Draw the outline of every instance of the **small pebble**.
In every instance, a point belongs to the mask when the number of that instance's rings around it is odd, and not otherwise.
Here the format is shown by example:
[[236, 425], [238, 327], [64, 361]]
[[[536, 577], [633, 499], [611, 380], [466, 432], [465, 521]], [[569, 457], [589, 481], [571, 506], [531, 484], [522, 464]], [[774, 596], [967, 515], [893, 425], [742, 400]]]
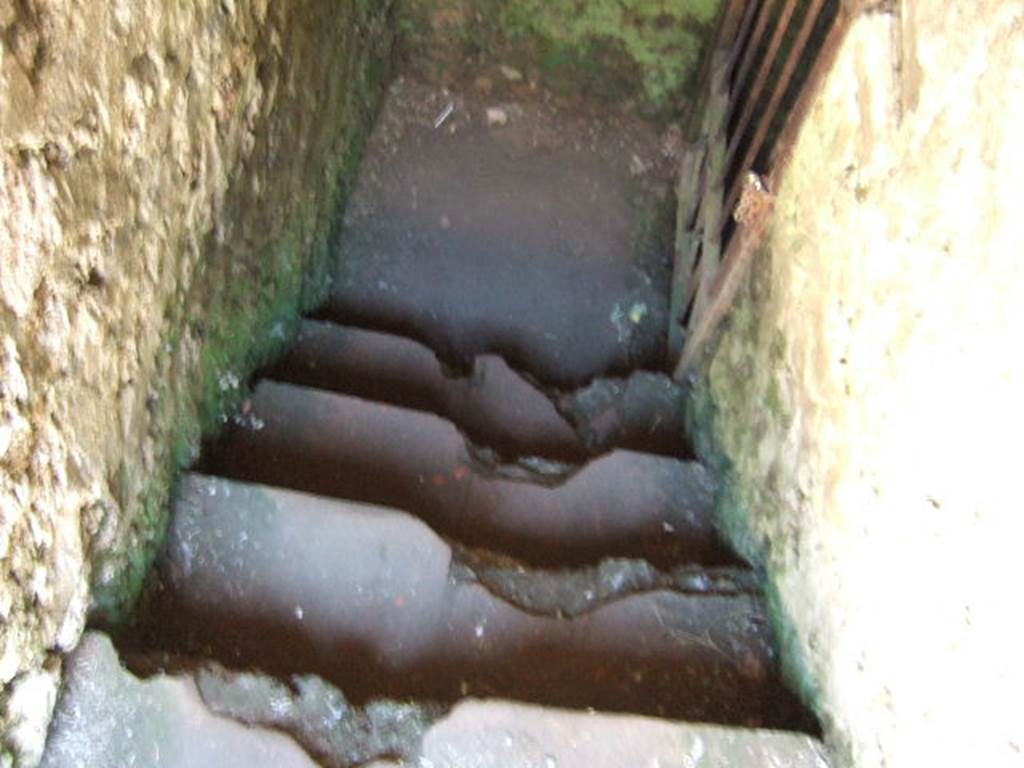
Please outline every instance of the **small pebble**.
[[505, 79], [511, 82], [519, 82], [523, 80], [523, 75], [521, 71], [513, 67], [506, 65], [501, 65], [500, 70]]
[[491, 107], [486, 109], [486, 118], [488, 126], [503, 126], [507, 124], [509, 120], [508, 112], [504, 109], [499, 107]]

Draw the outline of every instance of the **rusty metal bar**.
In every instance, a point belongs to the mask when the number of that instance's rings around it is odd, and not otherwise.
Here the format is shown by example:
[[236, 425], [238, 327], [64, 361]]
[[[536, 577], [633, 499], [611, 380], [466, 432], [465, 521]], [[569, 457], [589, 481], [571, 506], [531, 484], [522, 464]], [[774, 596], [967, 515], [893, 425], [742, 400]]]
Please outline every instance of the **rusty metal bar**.
[[742, 25], [742, 21], [746, 14], [744, 4], [749, 5], [754, 0], [731, 0], [721, 18], [717, 41], [717, 48], [732, 48]]
[[696, 265], [699, 263], [701, 239], [700, 233], [688, 232], [681, 236], [682, 241], [678, 249], [677, 260], [686, 267], [675, 270], [673, 277], [670, 311], [668, 358], [667, 365], [671, 366], [681, 352], [683, 344], [683, 329], [686, 312], [692, 301], [689, 289], [689, 284]]
[[700, 239], [700, 230], [693, 229], [697, 226], [706, 173], [707, 147], [705, 141], [687, 145], [679, 165], [680, 176], [677, 207], [677, 236], [674, 250], [672, 286], [669, 321], [669, 348], [670, 362], [679, 351], [682, 344], [682, 322], [688, 303], [683, 304], [683, 297], [688, 279], [693, 270]]
[[734, 133], [730, 141], [726, 157], [726, 165], [730, 167], [758, 102], [774, 66], [778, 52], [796, 6], [797, 0], [786, 0], [771, 39], [753, 87], [744, 104], [744, 108]]
[[[791, 49], [782, 58], [779, 52], [792, 26], [798, 0], [788, 0], [780, 6], [779, 0], [749, 0], [744, 7], [741, 0], [730, 0], [717, 20], [715, 41], [702, 63], [701, 110], [690, 115], [690, 133], [700, 132], [703, 153], [693, 146], [679, 169], [686, 177], [688, 193], [680, 201], [680, 236], [676, 247], [670, 315], [670, 355], [683, 347], [676, 369], [677, 378], [685, 374], [730, 308], [746, 270], [761, 239], [764, 225], [743, 225], [723, 248], [722, 237], [751, 164], [760, 154], [825, 5], [825, 0], [809, 0]], [[773, 150], [771, 173], [785, 161], [798, 125], [831, 64], [849, 21], [831, 28], [821, 57], [817, 58], [779, 137], [780, 152]], [[737, 101], [760, 57], [757, 74], [744, 102], [735, 131], [727, 135], [729, 118], [738, 108]], [[767, 88], [768, 105], [754, 122], [755, 111]], [[850, 0], [842, 0], [841, 21], [852, 15]], [[722, 188], [731, 167], [737, 171], [729, 189]], [[766, 47], [763, 40], [776, 12], [775, 25]], [[681, 333], [687, 312], [689, 331], [684, 344]], [[753, 121], [754, 130], [749, 143], [743, 140]], [[743, 149], [742, 164], [733, 164], [739, 151]], [[771, 79], [781, 64], [779, 77]]]
[[681, 383], [699, 360], [704, 348], [731, 307], [742, 283], [742, 277], [762, 242], [763, 227], [742, 227], [738, 236], [730, 242], [722, 268], [716, 278], [707, 310], [698, 318], [686, 342], [678, 363], [673, 372], [673, 378]]
[[731, 121], [734, 111], [748, 75], [761, 40], [764, 34], [766, 26], [778, 4], [778, 0], [764, 0], [757, 18], [757, 23], [744, 50], [742, 62], [733, 82], [733, 89], [734, 99], [729, 111], [727, 120]]
[[709, 294], [711, 282], [719, 266], [721, 247], [720, 237], [716, 226], [720, 218], [727, 168], [724, 161], [726, 146], [726, 130], [725, 115], [729, 107], [730, 95], [725, 71], [728, 64], [728, 50], [719, 50], [715, 54], [708, 86], [709, 96], [702, 127], [708, 136], [706, 151], [705, 167], [696, 219], [695, 232], [699, 233], [701, 240], [701, 259], [691, 278], [699, 281], [696, 293], [697, 297], [693, 315], [699, 315], [706, 303]]
[[730, 0], [729, 4], [722, 7], [715, 21], [715, 30], [711, 38], [712, 42], [706, 47], [703, 54], [697, 81], [699, 89], [697, 96], [690, 108], [683, 123], [684, 129], [684, 136], [687, 141], [694, 142], [700, 138], [699, 133], [700, 120], [706, 105], [709, 89], [708, 85], [711, 80], [713, 60], [717, 51], [723, 46], [722, 37], [729, 23], [728, 17], [733, 14], [744, 0]]
[[764, 141], [773, 122], [812, 32], [824, 6], [824, 0], [811, 0], [810, 4], [778, 80], [775, 84], [768, 106], [760, 119], [756, 133], [747, 150], [740, 165], [740, 170], [733, 182], [726, 200], [723, 216], [718, 225], [718, 232], [724, 230], [730, 213], [738, 200], [744, 180], [744, 171], [748, 169], [760, 152]]
[[703, 238], [698, 238], [695, 246], [693, 263], [694, 267], [691, 272], [689, 281], [687, 283], [682, 305], [684, 315], [686, 310], [693, 303], [701, 280], [703, 256], [702, 249], [702, 242]]
[[707, 145], [704, 141], [687, 145], [679, 162], [679, 184], [677, 190], [677, 227], [681, 230], [692, 228], [698, 211], [704, 186], [703, 182], [706, 172]]
[[[682, 299], [697, 265], [707, 219], [702, 213], [709, 181], [705, 158], [707, 154], [706, 139], [699, 136], [699, 131], [708, 129], [707, 120], [709, 109], [719, 115], [719, 123], [728, 107], [728, 93], [725, 94], [725, 104], [712, 108], [720, 99], [722, 57], [734, 50], [736, 37], [743, 34], [757, 0], [730, 0], [722, 8], [717, 19], [713, 42], [704, 53], [699, 81], [700, 93], [686, 120], [684, 134], [691, 144], [680, 166], [681, 187], [677, 225], [678, 236], [674, 254], [672, 289], [669, 317], [669, 355], [674, 356], [682, 345], [682, 324], [690, 299]], [[724, 125], [714, 125], [715, 134], [724, 132]]]
[[[681, 300], [683, 317], [692, 301], [690, 330], [672, 375], [680, 382], [693, 371], [719, 326], [730, 310], [751, 263], [762, 245], [771, 208], [754, 219], [740, 225], [735, 236], [728, 242], [721, 265], [712, 275], [708, 274], [708, 253], [702, 252]], [[771, 93], [767, 107], [758, 117], [757, 127], [728, 193], [718, 200], [719, 227], [710, 227], [703, 218], [717, 207], [702, 199], [697, 219], [703, 226], [701, 250], [705, 251], [725, 229], [746, 179], [745, 172], [761, 152], [813, 32], [824, 10], [826, 0], [810, 0], [806, 13]], [[799, 129], [835, 62], [839, 49], [855, 18], [865, 7], [866, 0], [840, 0], [839, 11], [813, 64], [772, 151], [769, 172], [775, 187], [788, 165]], [[776, 64], [778, 51], [786, 27], [791, 20], [794, 2], [785, 7], [750, 96], [728, 154], [730, 164], [748, 126], [752, 112], [765, 87], [765, 81]], [[702, 194], [713, 195], [718, 191], [707, 185]], [[737, 98], [738, 92], [734, 91], [730, 98]]]
[[781, 178], [789, 162], [798, 132], [826, 77], [833, 67], [842, 43], [851, 26], [856, 14], [847, 2], [840, 2], [838, 16], [834, 21], [817, 55], [813, 66], [801, 89], [800, 94], [789, 114], [773, 149], [770, 165], [772, 179], [776, 180]]
[[731, 49], [726, 72], [727, 79], [731, 80], [737, 62], [741, 54], [746, 50], [751, 26], [757, 15], [757, 11], [763, 5], [757, 0], [749, 0], [737, 32], [731, 44]]

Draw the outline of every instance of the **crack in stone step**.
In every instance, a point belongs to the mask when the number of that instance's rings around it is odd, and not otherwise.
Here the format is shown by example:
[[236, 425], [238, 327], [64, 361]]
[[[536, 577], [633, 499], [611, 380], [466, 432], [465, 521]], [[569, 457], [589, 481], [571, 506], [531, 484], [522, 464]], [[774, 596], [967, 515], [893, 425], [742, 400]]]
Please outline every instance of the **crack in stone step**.
[[520, 457], [537, 456], [573, 464], [620, 447], [681, 457], [691, 454], [684, 436], [682, 389], [665, 374], [638, 371], [623, 379], [595, 379], [579, 390], [565, 391], [540, 385], [526, 372], [513, 370], [500, 354], [476, 355], [468, 372], [448, 369], [433, 350], [417, 341], [395, 335], [317, 321], [304, 320], [293, 346], [281, 360], [263, 372], [266, 378], [431, 412], [451, 421], [481, 451], [494, 453], [491, 463], [515, 462]]
[[258, 385], [249, 405], [249, 414], [263, 426], [258, 430], [230, 423], [218, 441], [208, 446], [200, 469], [206, 473], [400, 509], [420, 517], [443, 536], [469, 546], [505, 552], [537, 566], [570, 566], [610, 557], [642, 558], [664, 568], [676, 563], [736, 564], [736, 557], [720, 542], [713, 518], [714, 487], [709, 474], [700, 464], [622, 450], [596, 458], [564, 477], [559, 464], [537, 484], [537, 465], [526, 471], [482, 467], [455, 426], [432, 414], [265, 380]]
[[530, 454], [572, 463], [586, 459], [587, 454], [570, 425], [558, 414], [551, 399], [523, 376], [512, 370], [499, 355], [476, 356], [470, 369], [465, 372], [448, 369], [431, 349], [413, 339], [325, 322], [304, 321], [289, 353], [264, 373], [268, 378], [433, 413], [451, 421], [470, 441], [495, 454], [499, 463]]
[[248, 727], [235, 720], [214, 715], [205, 707], [194, 680], [185, 675], [140, 680], [124, 670], [109, 638], [101, 633], [87, 632], [67, 662], [61, 696], [51, 725], [41, 768], [61, 768], [143, 766], [150, 768], [187, 768], [193, 766], [217, 766], [221, 768], [249, 768], [256, 765], [272, 765], [276, 768], [315, 768], [315, 763], [291, 737], [270, 729]]
[[692, 455], [692, 450], [685, 438], [685, 397], [683, 388], [663, 372], [635, 371], [625, 378], [599, 378], [576, 390], [552, 395], [556, 409], [573, 427], [580, 439], [590, 452], [598, 453], [617, 447], [683, 457]]
[[[418, 519], [394, 511], [209, 477], [189, 476], [178, 493], [166, 554], [159, 564], [160, 581], [124, 648], [165, 650], [215, 658], [232, 667], [257, 667], [282, 676], [316, 671], [344, 689], [357, 702], [382, 697], [453, 701], [468, 695], [506, 696], [550, 705], [584, 707], [732, 723], [792, 724], [798, 710], [780, 687], [767, 621], [760, 598], [752, 594], [688, 594], [662, 588], [622, 596], [569, 619], [530, 614], [481, 586], [456, 577], [451, 549]], [[511, 579], [511, 594], [551, 607], [551, 593]], [[582, 612], [588, 598], [566, 605]], [[568, 578], [555, 594], [576, 585]]]
[[682, 723], [627, 715], [559, 710], [500, 700], [464, 700], [451, 707], [420, 701], [373, 700], [362, 706], [354, 706], [342, 690], [314, 674], [276, 678], [257, 671], [236, 671], [202, 658], [175, 658], [153, 653], [124, 658], [125, 668], [108, 636], [90, 630], [68, 660], [63, 693], [56, 710], [42, 764], [43, 768], [146, 766], [150, 768], [246, 768], [263, 765], [294, 768], [357, 768], [414, 765], [435, 768], [518, 768], [555, 765], [559, 768], [620, 768], [627, 765], [713, 764], [744, 768], [783, 764], [789, 768], [828, 768], [824, 747], [817, 739], [800, 734]]
[[533, 568], [490, 553], [473, 550], [453, 544], [452, 574], [459, 580], [480, 583], [494, 596], [532, 614], [568, 618], [576, 618], [629, 595], [658, 591], [668, 591], [692, 595], [760, 595], [761, 591], [756, 574], [746, 568], [677, 566], [665, 572], [642, 560], [609, 559], [592, 566], [572, 569], [548, 570]]
[[316, 675], [296, 675], [286, 684], [276, 679], [254, 672], [232, 672], [217, 664], [205, 664], [194, 673], [196, 684], [206, 706], [215, 714], [257, 727], [270, 727], [289, 734], [320, 764], [328, 768], [356, 768], [382, 758], [414, 763], [421, 752], [423, 735], [433, 723], [446, 714], [447, 708], [434, 704], [376, 700], [359, 707], [353, 706], [341, 690]]

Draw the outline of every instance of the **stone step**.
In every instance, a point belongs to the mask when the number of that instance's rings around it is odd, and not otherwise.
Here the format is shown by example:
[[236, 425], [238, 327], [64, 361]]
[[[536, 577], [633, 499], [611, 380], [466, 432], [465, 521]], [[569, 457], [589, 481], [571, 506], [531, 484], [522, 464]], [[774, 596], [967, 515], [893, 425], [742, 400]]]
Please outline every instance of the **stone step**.
[[692, 453], [684, 435], [684, 398], [681, 388], [666, 375], [639, 371], [624, 379], [598, 379], [579, 390], [543, 392], [494, 354], [476, 357], [471, 372], [447, 371], [434, 352], [419, 342], [404, 337], [317, 321], [305, 321], [287, 355], [263, 373], [271, 379], [435, 413], [457, 424], [475, 443], [493, 448], [507, 458], [532, 455], [573, 462], [617, 448], [682, 457]]
[[547, 396], [506, 365], [499, 356], [487, 355], [476, 358], [471, 374], [448, 373], [429, 347], [400, 336], [306, 320], [286, 356], [265, 373], [271, 379], [435, 413], [454, 423], [476, 443], [493, 449], [505, 457], [540, 456], [566, 461], [582, 461], [588, 454], [572, 427], [560, 416]]
[[[419, 520], [400, 512], [193, 474], [184, 480], [177, 496], [166, 552], [159, 565], [160, 579], [129, 646], [215, 657], [231, 667], [255, 667], [279, 676], [313, 672], [335, 683], [357, 702], [379, 697], [450, 702], [466, 696], [498, 696], [556, 706], [628, 712], [722, 723], [791, 726], [800, 722], [800, 712], [780, 684], [760, 595], [687, 592], [672, 587], [619, 593], [570, 619], [541, 604], [529, 612], [472, 577], [453, 558], [452, 549]], [[570, 578], [562, 588], [577, 588]]]
[[685, 434], [685, 395], [682, 388], [666, 374], [647, 371], [637, 371], [624, 378], [601, 378], [593, 380], [587, 387], [563, 393], [556, 398], [556, 408], [575, 428], [580, 439], [591, 451], [600, 452], [616, 447], [683, 458], [694, 454]]
[[[704, 766], [720, 768], [828, 768], [829, 764], [823, 745], [814, 738], [799, 734], [675, 722], [632, 716], [572, 712], [506, 702], [470, 700], [459, 704], [447, 717], [432, 725], [423, 736], [418, 764], [440, 768], [666, 768], [673, 766]], [[379, 768], [403, 765], [392, 761], [378, 761], [369, 765]]]
[[397, 508], [419, 516], [443, 535], [468, 545], [505, 552], [535, 564], [571, 565], [611, 557], [638, 557], [663, 565], [685, 561], [713, 564], [734, 562], [733, 556], [720, 544], [712, 520], [713, 488], [708, 472], [699, 464], [621, 450], [593, 460], [566, 480], [551, 486], [552, 478], [527, 472], [527, 479], [504, 476], [498, 467], [484, 466], [452, 424], [434, 415], [326, 392], [266, 381], [259, 384], [245, 412], [228, 425], [218, 442], [205, 450], [202, 472]]
[[[143, 681], [122, 667], [108, 637], [90, 631], [68, 661], [65, 687], [57, 708], [43, 765], [47, 768], [121, 768], [132, 765], [160, 768], [280, 767], [321, 765], [325, 768], [356, 768], [413, 765], [435, 768], [623, 768], [630, 766], [716, 765], [731, 768], [828, 768], [822, 743], [802, 734], [724, 727], [593, 712], [581, 713], [496, 700], [464, 700], [448, 711], [432, 705], [377, 700], [364, 707], [352, 706], [343, 692], [314, 675], [295, 676], [286, 682], [253, 672], [233, 672], [211, 662], [182, 660], [171, 674], [151, 668]], [[141, 662], [160, 664], [152, 655]]]
[[66, 664], [62, 691], [49, 732], [41, 768], [124, 768], [128, 766], [155, 768], [250, 768], [269, 765], [275, 768], [315, 768], [317, 763], [291, 738], [274, 730], [257, 728], [211, 713], [204, 705], [195, 681], [188, 675], [140, 680], [124, 669], [109, 638], [97, 632], [87, 632]]

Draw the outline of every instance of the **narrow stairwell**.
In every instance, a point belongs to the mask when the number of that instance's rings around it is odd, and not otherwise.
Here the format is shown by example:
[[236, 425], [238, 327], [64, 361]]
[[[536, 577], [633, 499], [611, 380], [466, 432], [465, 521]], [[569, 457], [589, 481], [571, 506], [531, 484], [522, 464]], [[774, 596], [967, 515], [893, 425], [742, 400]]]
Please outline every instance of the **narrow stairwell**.
[[[393, 89], [348, 216], [332, 298], [318, 319], [307, 319], [288, 355], [262, 374], [245, 404], [179, 485], [165, 552], [137, 620], [113, 648], [101, 633], [90, 634], [72, 662], [46, 757], [46, 765], [233, 765], [610, 766], [825, 766], [813, 722], [782, 683], [759, 578], [718, 539], [713, 521], [714, 479], [687, 454], [676, 386], [657, 372], [668, 293], [667, 255], [645, 214], [665, 200], [671, 168], [649, 128], [627, 119], [562, 114], [542, 100], [521, 107], [507, 126], [488, 126], [472, 96], [458, 97], [453, 118], [438, 130], [429, 119], [447, 98], [409, 82]], [[134, 675], [117, 666], [117, 652]]]

